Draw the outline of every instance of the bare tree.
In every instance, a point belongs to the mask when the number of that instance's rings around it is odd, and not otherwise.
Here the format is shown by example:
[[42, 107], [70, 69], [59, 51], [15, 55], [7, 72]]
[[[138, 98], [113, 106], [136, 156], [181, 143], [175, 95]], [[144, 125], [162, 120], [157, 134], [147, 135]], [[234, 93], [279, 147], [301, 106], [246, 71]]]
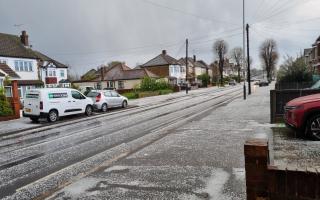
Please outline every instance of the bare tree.
[[235, 65], [238, 75], [238, 81], [240, 84], [241, 76], [240, 78], [241, 70], [241, 64], [243, 60], [243, 51], [241, 47], [235, 47], [235, 48], [231, 50], [231, 56], [234, 61], [235, 61], [236, 65], [236, 67]]
[[223, 85], [223, 71], [224, 67], [225, 55], [227, 54], [228, 50], [228, 46], [227, 42], [221, 39], [219, 40], [218, 40], [214, 43], [213, 48], [214, 53], [215, 53], [219, 60], [219, 66], [220, 80], [220, 84]]
[[277, 46], [275, 40], [271, 39], [268, 39], [264, 41], [260, 48], [260, 58], [262, 59], [264, 66], [265, 69], [267, 73], [267, 77], [268, 81], [271, 81], [272, 75], [274, 72], [276, 63], [277, 63], [279, 56], [277, 49]]

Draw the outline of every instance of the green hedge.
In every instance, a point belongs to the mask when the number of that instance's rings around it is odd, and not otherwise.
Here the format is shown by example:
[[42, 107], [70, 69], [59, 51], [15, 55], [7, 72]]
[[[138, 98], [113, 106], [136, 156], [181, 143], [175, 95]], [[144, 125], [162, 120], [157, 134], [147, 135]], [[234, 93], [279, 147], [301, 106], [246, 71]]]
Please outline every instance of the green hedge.
[[9, 116], [14, 114], [12, 108], [10, 104], [7, 100], [6, 96], [5, 96], [3, 88], [0, 88], [0, 116]]

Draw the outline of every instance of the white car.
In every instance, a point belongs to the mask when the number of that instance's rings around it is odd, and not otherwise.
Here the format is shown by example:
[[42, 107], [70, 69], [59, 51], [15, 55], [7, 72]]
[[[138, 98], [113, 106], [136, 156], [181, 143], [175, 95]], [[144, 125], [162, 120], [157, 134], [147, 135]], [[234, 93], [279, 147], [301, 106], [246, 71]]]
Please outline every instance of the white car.
[[107, 108], [116, 107], [123, 107], [123, 108], [127, 107], [128, 103], [128, 99], [125, 97], [117, 93], [116, 91], [112, 90], [91, 90], [87, 95], [87, 97], [92, 98], [92, 99], [94, 103], [93, 105], [95, 109], [102, 110], [100, 111], [105, 112], [109, 109]]
[[41, 118], [47, 118], [48, 122], [53, 122], [58, 121], [59, 117], [64, 116], [84, 113], [88, 116], [92, 115], [93, 109], [93, 104], [92, 99], [88, 98], [77, 90], [73, 89], [65, 88], [45, 88], [41, 89], [34, 89], [27, 91], [24, 100], [23, 117], [29, 117], [32, 121], [37, 122]]

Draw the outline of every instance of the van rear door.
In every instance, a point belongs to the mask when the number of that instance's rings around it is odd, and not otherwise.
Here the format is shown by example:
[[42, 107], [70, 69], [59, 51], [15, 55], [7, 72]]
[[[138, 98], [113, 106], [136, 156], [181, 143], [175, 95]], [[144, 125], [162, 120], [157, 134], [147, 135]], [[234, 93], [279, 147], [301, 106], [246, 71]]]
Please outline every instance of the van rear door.
[[40, 115], [40, 91], [36, 90], [31, 90], [27, 91], [25, 96], [24, 103], [24, 111], [26, 114], [38, 116]]

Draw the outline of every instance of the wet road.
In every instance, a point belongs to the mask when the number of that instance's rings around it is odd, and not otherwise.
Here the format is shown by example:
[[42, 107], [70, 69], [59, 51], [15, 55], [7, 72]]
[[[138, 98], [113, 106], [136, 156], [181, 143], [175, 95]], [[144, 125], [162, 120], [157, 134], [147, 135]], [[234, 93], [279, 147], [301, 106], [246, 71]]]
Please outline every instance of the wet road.
[[[179, 127], [196, 117], [201, 117], [205, 113], [225, 104], [241, 96], [242, 92], [241, 87], [230, 87], [222, 89], [208, 89], [189, 95], [182, 95], [152, 104], [147, 105], [108, 114], [61, 123], [46, 127], [40, 127], [32, 130], [22, 131], [4, 138], [0, 142], [0, 198], [15, 199], [29, 199], [37, 197], [42, 198], [51, 194], [51, 192], [60, 188], [72, 181], [107, 166], [120, 159], [126, 158], [133, 153], [168, 135], [173, 128]], [[205, 194], [197, 194], [201, 196]]]
[[106, 165], [66, 186], [62, 189], [47, 197], [48, 200], [79, 199], [162, 199], [190, 199], [241, 200], [246, 198], [243, 144], [247, 138], [270, 131], [269, 118], [269, 87], [255, 88], [255, 92], [245, 102], [241, 98], [195, 115], [177, 126], [166, 127], [166, 131], [162, 130], [164, 136], [143, 148], [139, 148], [132, 153]]

